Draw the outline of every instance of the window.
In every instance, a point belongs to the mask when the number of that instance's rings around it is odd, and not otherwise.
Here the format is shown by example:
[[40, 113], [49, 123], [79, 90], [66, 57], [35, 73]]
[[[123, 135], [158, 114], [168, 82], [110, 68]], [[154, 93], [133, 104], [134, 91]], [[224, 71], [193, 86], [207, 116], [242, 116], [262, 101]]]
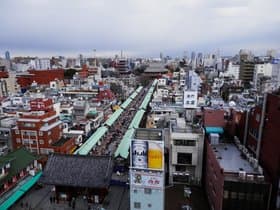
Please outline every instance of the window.
[[177, 156], [177, 163], [180, 164], [192, 164], [192, 154], [190, 153], [178, 153]]
[[137, 191], [138, 190], [134, 189], [134, 193], [137, 193]]
[[152, 192], [153, 191], [149, 188], [144, 188], [144, 193], [147, 194], [151, 194]]
[[35, 124], [33, 123], [24, 123], [23, 126], [26, 127], [35, 127]]
[[40, 145], [41, 144], [44, 144], [44, 140], [39, 140]]
[[245, 198], [245, 193], [239, 192], [238, 195], [238, 199], [240, 200], [244, 200]]
[[51, 131], [50, 132], [49, 130], [48, 135], [51, 135]]
[[237, 199], [237, 193], [235, 192], [231, 192], [231, 199]]
[[185, 167], [187, 166], [180, 165], [176, 165], [175, 167], [175, 171], [178, 172], [185, 172], [187, 168]]
[[19, 130], [16, 129], [15, 132], [15, 134], [19, 134]]
[[17, 143], [21, 143], [21, 139], [19, 138], [17, 138], [16, 141]]
[[134, 208], [136, 208], [140, 209], [141, 207], [141, 203], [139, 202], [134, 202]]
[[224, 199], [228, 199], [229, 195], [229, 191], [225, 190], [223, 195]]
[[43, 132], [41, 131], [39, 131], [39, 136], [43, 136]]
[[196, 146], [196, 141], [192, 140], [185, 140], [175, 139], [173, 140], [174, 144], [174, 145], [179, 146]]
[[152, 206], [152, 204], [149, 203], [148, 206], [150, 209]]

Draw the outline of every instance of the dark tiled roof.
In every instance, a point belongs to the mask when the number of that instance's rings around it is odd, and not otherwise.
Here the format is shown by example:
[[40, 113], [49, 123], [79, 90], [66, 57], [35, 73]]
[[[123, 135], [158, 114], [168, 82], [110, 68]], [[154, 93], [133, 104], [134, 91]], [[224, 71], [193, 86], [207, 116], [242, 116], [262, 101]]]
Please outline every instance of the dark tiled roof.
[[110, 156], [88, 156], [72, 155], [52, 154], [49, 158], [40, 180], [40, 182], [45, 184], [78, 187], [101, 188], [107, 188], [110, 182], [113, 169], [113, 162]]
[[10, 165], [10, 167], [7, 176], [0, 180], [0, 184], [4, 182], [8, 179], [20, 172], [21, 170], [25, 168], [35, 160], [38, 159], [37, 157], [22, 147], [6, 155], [7, 156], [0, 157], [0, 166], [8, 162], [12, 163]]

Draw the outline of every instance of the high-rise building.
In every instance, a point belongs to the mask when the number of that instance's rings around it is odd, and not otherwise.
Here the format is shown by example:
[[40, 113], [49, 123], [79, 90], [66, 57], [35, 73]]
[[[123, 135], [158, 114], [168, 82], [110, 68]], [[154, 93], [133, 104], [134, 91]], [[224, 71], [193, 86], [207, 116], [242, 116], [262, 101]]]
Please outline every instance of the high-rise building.
[[5, 59], [10, 61], [11, 57], [10, 59], [10, 53], [11, 52], [7, 51], [5, 53]]
[[239, 76], [243, 83], [246, 84], [250, 84], [250, 82], [253, 82], [254, 72], [254, 65], [255, 65], [253, 61], [241, 60], [240, 67], [240, 72]]
[[133, 137], [131, 143], [131, 147], [130, 152], [131, 156], [130, 179], [130, 210], [137, 210], [141, 209], [146, 210], [164, 210], [164, 179], [165, 175], [164, 170], [165, 166], [164, 161], [164, 137], [163, 130], [159, 129], [136, 129]]

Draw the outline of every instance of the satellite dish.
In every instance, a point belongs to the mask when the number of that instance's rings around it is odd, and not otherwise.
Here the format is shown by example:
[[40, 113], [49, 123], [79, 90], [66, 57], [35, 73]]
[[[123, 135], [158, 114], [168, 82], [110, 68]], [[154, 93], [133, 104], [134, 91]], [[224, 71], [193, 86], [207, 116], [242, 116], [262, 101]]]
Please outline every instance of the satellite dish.
[[236, 106], [236, 103], [234, 101], [230, 101], [229, 104], [230, 107], [232, 107]]

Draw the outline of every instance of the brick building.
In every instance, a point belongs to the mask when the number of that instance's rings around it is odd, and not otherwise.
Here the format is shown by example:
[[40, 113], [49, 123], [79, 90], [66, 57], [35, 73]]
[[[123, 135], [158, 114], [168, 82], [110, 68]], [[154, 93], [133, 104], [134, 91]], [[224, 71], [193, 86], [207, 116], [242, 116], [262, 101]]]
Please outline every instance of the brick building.
[[60, 121], [58, 116], [53, 108], [52, 99], [36, 99], [30, 102], [31, 111], [27, 113], [22, 114], [17, 121], [16, 126], [12, 130], [12, 140], [14, 148], [18, 148], [23, 146], [32, 152], [39, 154], [46, 154], [54, 152], [70, 153], [75, 146], [74, 142], [74, 138], [66, 138], [62, 136], [62, 122]]
[[[280, 209], [280, 148], [279, 134], [280, 122], [280, 96], [275, 94], [268, 94], [265, 100], [264, 106], [258, 106], [251, 110], [249, 115], [248, 130], [246, 145], [254, 154], [263, 168], [265, 174], [267, 178], [272, 184], [271, 209]], [[266, 110], [263, 114], [262, 110]]]
[[52, 69], [48, 70], [28, 70], [28, 73], [21, 74], [17, 75], [17, 83], [20, 85], [21, 89], [26, 89], [30, 87], [33, 81], [40, 85], [49, 85], [50, 82], [56, 80], [54, 79], [63, 80], [64, 78], [64, 70], [62, 69]]
[[267, 210], [269, 205], [271, 186], [269, 183], [265, 182], [264, 177], [259, 171], [259, 166], [252, 161], [249, 161], [249, 155], [246, 156], [246, 153], [239, 149], [236, 145], [227, 143], [210, 144], [207, 139], [206, 144], [206, 164], [205, 183], [205, 187], [209, 203], [212, 210]]

